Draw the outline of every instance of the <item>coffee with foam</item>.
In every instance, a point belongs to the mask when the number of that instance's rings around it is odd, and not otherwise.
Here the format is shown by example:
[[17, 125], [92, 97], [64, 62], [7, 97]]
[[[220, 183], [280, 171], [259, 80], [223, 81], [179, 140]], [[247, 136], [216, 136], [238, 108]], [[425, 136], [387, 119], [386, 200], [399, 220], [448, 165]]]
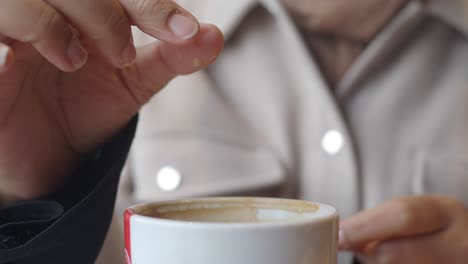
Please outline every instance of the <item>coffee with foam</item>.
[[322, 208], [318, 205], [289, 200], [260, 198], [220, 198], [212, 201], [202, 200], [196, 200], [184, 201], [174, 204], [155, 206], [149, 206], [140, 209], [139, 213], [145, 216], [163, 219], [183, 221], [213, 223], [248, 223], [259, 222], [286, 221], [315, 218], [326, 213], [326, 208]]

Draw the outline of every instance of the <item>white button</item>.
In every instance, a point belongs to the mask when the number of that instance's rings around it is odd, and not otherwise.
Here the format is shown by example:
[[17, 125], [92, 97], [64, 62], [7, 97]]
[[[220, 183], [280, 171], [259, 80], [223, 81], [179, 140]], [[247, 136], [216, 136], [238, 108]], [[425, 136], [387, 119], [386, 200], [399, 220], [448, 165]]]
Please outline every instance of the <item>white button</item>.
[[156, 182], [158, 186], [161, 190], [166, 191], [168, 192], [173, 191], [179, 188], [182, 182], [182, 176], [180, 172], [176, 169], [170, 166], [166, 166], [166, 167], [161, 168], [157, 174], [156, 178]]
[[322, 147], [326, 153], [327, 152], [330, 155], [334, 155], [338, 154], [343, 147], [344, 143], [344, 139], [342, 134], [339, 131], [335, 130], [329, 130], [324, 136], [322, 140]]

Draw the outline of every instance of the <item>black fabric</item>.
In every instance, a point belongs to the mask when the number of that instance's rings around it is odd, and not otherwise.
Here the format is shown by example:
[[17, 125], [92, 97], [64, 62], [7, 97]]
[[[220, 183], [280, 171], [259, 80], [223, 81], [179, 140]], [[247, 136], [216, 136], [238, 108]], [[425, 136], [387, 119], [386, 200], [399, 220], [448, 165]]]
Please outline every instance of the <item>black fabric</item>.
[[54, 201], [35, 201], [31, 202], [26, 202], [0, 208], [0, 249], [11, 249], [25, 244], [45, 229], [62, 215], [64, 211], [64, 209], [62, 205]]
[[69, 178], [62, 188], [42, 201], [21, 203], [8, 207], [0, 208], [0, 264], [82, 264], [93, 263], [98, 255], [111, 221], [120, 173], [127, 155], [136, 129], [137, 117], [135, 117], [126, 128], [113, 138], [111, 142], [105, 145], [93, 157], [89, 157]]

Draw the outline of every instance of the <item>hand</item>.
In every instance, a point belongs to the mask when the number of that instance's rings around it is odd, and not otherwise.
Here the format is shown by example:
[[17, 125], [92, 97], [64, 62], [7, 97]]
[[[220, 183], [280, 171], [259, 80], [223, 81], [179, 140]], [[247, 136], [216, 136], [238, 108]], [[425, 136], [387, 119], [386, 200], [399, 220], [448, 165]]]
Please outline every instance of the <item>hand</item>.
[[[73, 168], [81, 158], [101, 144], [108, 140], [130, 120], [144, 103], [177, 75], [191, 73], [203, 68], [215, 60], [223, 47], [223, 36], [216, 27], [209, 25], [200, 25], [192, 15], [170, 0], [92, 0], [72, 1], [50, 0], [1, 0], [0, 5], [0, 198], [12, 200], [36, 198], [49, 192], [59, 184], [65, 174]], [[131, 25], [135, 25], [145, 32], [164, 41], [151, 44], [136, 51], [131, 36]]]
[[460, 202], [449, 197], [432, 195], [431, 196], [411, 197], [399, 198], [385, 203], [373, 209], [361, 213], [341, 222], [340, 239], [340, 249], [351, 250], [355, 252], [363, 264], [439, 264], [443, 263], [458, 264], [466, 263], [468, 259], [468, 209]]

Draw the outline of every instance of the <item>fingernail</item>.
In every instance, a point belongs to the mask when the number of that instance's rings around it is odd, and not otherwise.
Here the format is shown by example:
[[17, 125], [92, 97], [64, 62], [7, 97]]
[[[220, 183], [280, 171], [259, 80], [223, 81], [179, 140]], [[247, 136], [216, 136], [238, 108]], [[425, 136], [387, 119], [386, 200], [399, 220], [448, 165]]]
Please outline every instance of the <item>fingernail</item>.
[[338, 247], [341, 249], [346, 249], [346, 239], [344, 231], [341, 228], [339, 231], [339, 236]]
[[5, 67], [7, 62], [9, 50], [9, 48], [4, 46], [0, 46], [0, 68]]
[[198, 23], [191, 18], [178, 13], [173, 13], [175, 14], [171, 15], [168, 21], [168, 25], [170, 29], [174, 35], [181, 39], [189, 39], [196, 35], [199, 29]]
[[135, 60], [136, 56], [136, 49], [135, 49], [133, 36], [131, 35], [129, 40], [125, 48], [122, 53], [121, 60], [122, 58], [122, 64], [123, 66], [127, 66], [133, 62]]
[[74, 70], [81, 68], [86, 62], [88, 57], [87, 53], [81, 45], [76, 37], [73, 37], [72, 41], [70, 43], [67, 51], [67, 55], [72, 66]]

